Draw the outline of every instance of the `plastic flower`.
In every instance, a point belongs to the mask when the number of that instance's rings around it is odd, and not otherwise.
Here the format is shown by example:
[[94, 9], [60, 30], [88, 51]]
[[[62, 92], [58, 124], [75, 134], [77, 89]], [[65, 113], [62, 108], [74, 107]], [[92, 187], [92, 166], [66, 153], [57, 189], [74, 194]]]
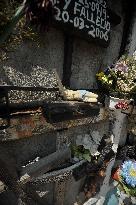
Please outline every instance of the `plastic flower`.
[[[122, 93], [123, 95], [126, 94], [130, 93], [133, 96], [135, 92], [136, 88], [136, 58], [132, 57], [122, 56], [116, 63], [111, 65], [110, 67], [107, 67], [103, 70], [105, 71], [101, 71], [96, 74], [96, 77], [98, 81], [98, 86], [102, 88], [105, 92], [105, 87], [107, 91], [112, 92]], [[119, 104], [119, 106], [117, 106], [118, 110], [121, 106], [125, 109], [127, 108], [127, 105], [124, 106]]]
[[[96, 74], [98, 80], [102, 81], [104, 83], [109, 83], [109, 80], [107, 74], [106, 76], [104, 72], [101, 72]], [[110, 81], [110, 83], [111, 83], [111, 82]]]
[[115, 71], [119, 71], [125, 73], [129, 72], [128, 71], [128, 66], [124, 63], [126, 62], [119, 62], [115, 65], [115, 69], [114, 67]]
[[112, 86], [113, 80], [109, 80], [109, 84], [111, 84]]
[[97, 72], [96, 76], [101, 79], [104, 75], [104, 73], [102, 72], [98, 73]]
[[128, 160], [129, 161], [125, 161], [122, 166], [120, 171], [120, 175], [125, 183], [130, 186], [134, 188], [136, 188], [136, 161]]
[[129, 109], [129, 107], [128, 103], [124, 101], [125, 102], [119, 101], [115, 106], [116, 109], [121, 109], [125, 110]]
[[108, 82], [108, 80], [106, 76], [104, 76], [101, 78], [104, 82]]

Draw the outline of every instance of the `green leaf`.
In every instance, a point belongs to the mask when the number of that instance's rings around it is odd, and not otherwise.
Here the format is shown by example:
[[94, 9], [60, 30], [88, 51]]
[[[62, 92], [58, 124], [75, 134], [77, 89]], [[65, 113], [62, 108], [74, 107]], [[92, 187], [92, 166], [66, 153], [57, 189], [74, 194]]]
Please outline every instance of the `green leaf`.
[[84, 154], [90, 154], [90, 150], [89, 149], [85, 149], [84, 152]]
[[2, 34], [0, 36], [0, 44], [3, 44], [5, 41], [13, 31], [16, 25], [19, 21], [25, 14], [24, 9], [25, 11], [25, 4], [24, 4], [20, 6], [17, 10], [11, 21], [6, 25], [4, 29]]
[[83, 154], [83, 159], [88, 160], [86, 161], [91, 162], [91, 158], [90, 153], [88, 154]]
[[81, 161], [83, 158], [83, 157], [82, 153], [78, 153], [78, 157]]
[[136, 196], [136, 188], [128, 187], [124, 184], [122, 183], [123, 188], [126, 193], [127, 194], [131, 196]]

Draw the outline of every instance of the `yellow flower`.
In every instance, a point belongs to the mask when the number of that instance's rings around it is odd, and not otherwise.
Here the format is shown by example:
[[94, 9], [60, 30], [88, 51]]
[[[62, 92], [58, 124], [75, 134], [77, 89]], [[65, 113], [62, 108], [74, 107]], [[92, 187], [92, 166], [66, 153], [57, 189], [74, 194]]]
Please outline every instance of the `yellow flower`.
[[109, 80], [109, 84], [112, 84], [113, 81], [111, 80]]
[[105, 76], [101, 78], [103, 79], [102, 80], [106, 82], [108, 82], [108, 80]]
[[97, 77], [101, 77], [104, 76], [104, 73], [102, 72], [96, 74]]

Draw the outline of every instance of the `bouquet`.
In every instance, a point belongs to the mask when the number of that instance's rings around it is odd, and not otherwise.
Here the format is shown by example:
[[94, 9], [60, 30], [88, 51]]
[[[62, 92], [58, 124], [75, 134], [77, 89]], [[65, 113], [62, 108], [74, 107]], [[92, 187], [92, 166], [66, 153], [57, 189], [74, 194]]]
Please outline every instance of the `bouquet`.
[[97, 73], [96, 76], [98, 84], [98, 86], [105, 91], [105, 89], [109, 92], [116, 92], [120, 94], [127, 94], [136, 93], [136, 59], [133, 57], [128, 57], [124, 56], [121, 58], [114, 64], [103, 71]]

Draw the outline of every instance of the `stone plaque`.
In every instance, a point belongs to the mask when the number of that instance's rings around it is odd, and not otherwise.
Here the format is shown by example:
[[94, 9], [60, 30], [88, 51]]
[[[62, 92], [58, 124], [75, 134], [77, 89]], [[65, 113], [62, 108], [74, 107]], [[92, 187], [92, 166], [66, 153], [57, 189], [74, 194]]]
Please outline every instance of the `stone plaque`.
[[83, 38], [92, 39], [96, 40], [105, 46], [108, 46], [110, 39], [110, 27], [109, 16], [107, 12], [107, 4], [105, 0], [52, 0], [55, 7], [57, 11], [57, 14], [55, 18], [57, 22], [57, 24], [62, 26], [67, 32], [71, 33], [75, 33]]

